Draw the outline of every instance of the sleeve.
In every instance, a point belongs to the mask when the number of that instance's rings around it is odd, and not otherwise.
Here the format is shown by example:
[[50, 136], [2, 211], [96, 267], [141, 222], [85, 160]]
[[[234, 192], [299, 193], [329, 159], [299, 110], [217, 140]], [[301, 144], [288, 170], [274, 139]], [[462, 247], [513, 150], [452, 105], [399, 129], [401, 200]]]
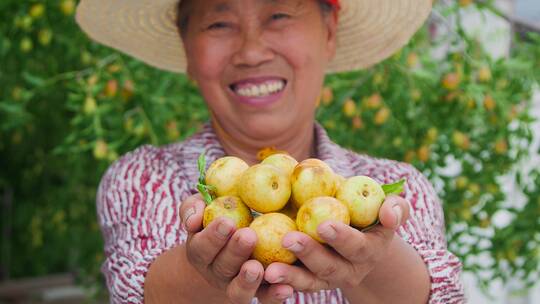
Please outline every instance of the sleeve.
[[144, 280], [151, 263], [162, 253], [184, 242], [187, 235], [185, 230], [181, 227], [178, 213], [179, 205], [186, 191], [185, 179], [178, 175], [182, 170], [166, 162], [166, 153], [156, 147], [144, 146], [123, 157], [109, 168], [102, 179], [97, 193], [97, 213], [105, 244], [105, 260], [101, 268], [106, 280], [111, 303], [143, 303]]
[[431, 278], [431, 286], [429, 304], [436, 304], [465, 303], [465, 298], [461, 278], [461, 263], [455, 255], [448, 251], [445, 235], [444, 215], [441, 203], [432, 185], [422, 173], [410, 165], [400, 165], [402, 171], [399, 178], [406, 177], [407, 181], [403, 195], [411, 205], [411, 215], [408, 221], [398, 231], [401, 237], [414, 247], [426, 264]]

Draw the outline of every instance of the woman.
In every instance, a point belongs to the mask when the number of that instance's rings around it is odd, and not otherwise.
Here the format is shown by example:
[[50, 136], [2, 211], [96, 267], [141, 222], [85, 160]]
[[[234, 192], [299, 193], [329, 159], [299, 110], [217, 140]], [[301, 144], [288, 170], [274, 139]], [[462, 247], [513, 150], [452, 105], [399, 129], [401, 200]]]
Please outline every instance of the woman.
[[[144, 146], [126, 155], [112, 166], [103, 178], [98, 193], [98, 213], [105, 239], [106, 260], [102, 268], [107, 280], [112, 302], [125, 303], [281, 303], [379, 303], [455, 303], [463, 301], [459, 260], [446, 249], [443, 215], [439, 201], [430, 183], [410, 165], [356, 154], [332, 143], [321, 126], [314, 121], [316, 102], [326, 73], [367, 67], [387, 57], [404, 45], [427, 17], [431, 8], [431, 0], [184, 0], [180, 2], [172, 0], [83, 0], [79, 5], [77, 19], [82, 28], [93, 38], [162, 69], [186, 73], [197, 83], [211, 113], [211, 121], [197, 134], [183, 142], [160, 148]], [[369, 175], [384, 184], [404, 177], [408, 180], [404, 196], [387, 197], [379, 213], [381, 225], [365, 233], [335, 222], [325, 222], [317, 230], [332, 248], [324, 247], [303, 233], [296, 232], [285, 235], [282, 245], [295, 253], [305, 266], [293, 266], [275, 263], [265, 268], [249, 257], [257, 240], [251, 228], [236, 229], [231, 221], [221, 218], [202, 230], [201, 223], [204, 204], [194, 190], [198, 176], [196, 157], [204, 150], [209, 162], [225, 155], [237, 156], [252, 164], [257, 161], [256, 154], [262, 147], [274, 147], [287, 151], [298, 160], [314, 157], [324, 160], [342, 176]]]

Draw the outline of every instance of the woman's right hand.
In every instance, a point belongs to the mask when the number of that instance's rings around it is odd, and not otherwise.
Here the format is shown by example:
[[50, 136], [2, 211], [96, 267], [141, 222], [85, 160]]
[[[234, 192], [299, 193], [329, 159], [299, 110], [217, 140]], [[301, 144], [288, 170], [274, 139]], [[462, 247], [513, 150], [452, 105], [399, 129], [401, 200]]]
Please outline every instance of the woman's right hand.
[[216, 220], [202, 230], [202, 222], [205, 204], [199, 193], [188, 198], [180, 205], [180, 216], [188, 234], [188, 238], [185, 244], [188, 260], [201, 275], [213, 286], [223, 291], [231, 302], [235, 304], [249, 304], [256, 295], [262, 303], [280, 303], [292, 295], [293, 290], [291, 286], [282, 284], [261, 285], [264, 275], [264, 269], [260, 262], [249, 259], [257, 241], [256, 233], [249, 228], [236, 229], [233, 221], [223, 217]]

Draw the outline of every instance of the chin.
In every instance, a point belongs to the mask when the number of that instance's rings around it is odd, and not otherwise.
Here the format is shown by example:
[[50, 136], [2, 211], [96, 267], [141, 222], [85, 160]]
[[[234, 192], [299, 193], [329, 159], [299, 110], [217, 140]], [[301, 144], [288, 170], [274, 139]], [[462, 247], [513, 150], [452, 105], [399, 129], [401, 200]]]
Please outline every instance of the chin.
[[257, 115], [254, 117], [250, 117], [243, 120], [244, 133], [251, 138], [258, 140], [268, 139], [268, 141], [272, 141], [273, 139], [282, 138], [283, 136], [294, 128], [299, 126], [299, 123], [297, 119], [286, 119], [289, 117], [284, 117], [276, 115]]

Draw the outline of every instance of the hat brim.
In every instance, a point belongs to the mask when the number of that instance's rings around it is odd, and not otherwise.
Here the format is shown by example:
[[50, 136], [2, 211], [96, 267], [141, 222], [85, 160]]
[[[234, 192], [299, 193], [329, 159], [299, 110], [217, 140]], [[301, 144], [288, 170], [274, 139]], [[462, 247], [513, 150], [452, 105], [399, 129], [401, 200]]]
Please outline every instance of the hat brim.
[[[77, 8], [76, 19], [79, 25], [93, 40], [130, 55], [152, 66], [169, 71], [183, 73], [186, 68], [186, 58], [176, 24], [176, 7], [179, 0], [81, 0]], [[432, 0], [341, 0], [341, 6], [338, 29], [336, 55], [329, 64], [327, 72], [333, 73], [367, 68], [385, 59], [403, 47], [426, 20], [430, 13], [432, 5]]]

